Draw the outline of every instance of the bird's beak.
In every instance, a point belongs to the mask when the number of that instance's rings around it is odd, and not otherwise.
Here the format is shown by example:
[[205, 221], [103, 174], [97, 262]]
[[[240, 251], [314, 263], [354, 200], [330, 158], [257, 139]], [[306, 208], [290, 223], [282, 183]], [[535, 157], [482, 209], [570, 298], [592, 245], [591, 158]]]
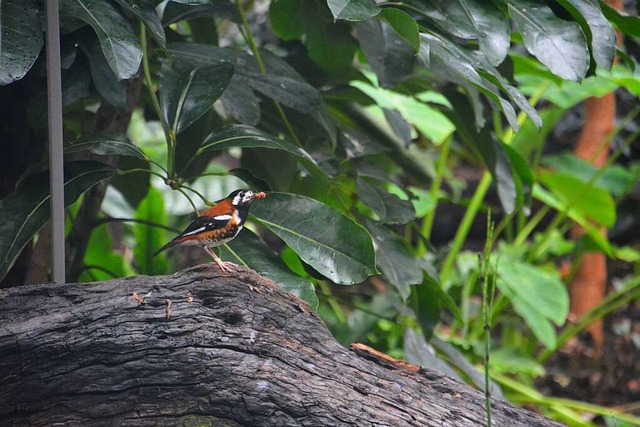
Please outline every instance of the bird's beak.
[[254, 195], [255, 200], [256, 199], [264, 199], [266, 197], [266, 193], [262, 192], [259, 192]]

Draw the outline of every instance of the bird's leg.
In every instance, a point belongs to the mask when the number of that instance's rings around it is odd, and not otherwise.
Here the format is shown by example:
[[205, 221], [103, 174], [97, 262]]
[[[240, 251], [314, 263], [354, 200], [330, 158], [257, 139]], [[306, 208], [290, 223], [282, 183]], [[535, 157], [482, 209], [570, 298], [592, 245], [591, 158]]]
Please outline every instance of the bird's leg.
[[220, 259], [209, 247], [205, 246], [203, 246], [204, 250], [211, 256], [218, 265], [222, 271], [230, 271], [231, 267], [234, 264], [230, 262], [225, 262]]

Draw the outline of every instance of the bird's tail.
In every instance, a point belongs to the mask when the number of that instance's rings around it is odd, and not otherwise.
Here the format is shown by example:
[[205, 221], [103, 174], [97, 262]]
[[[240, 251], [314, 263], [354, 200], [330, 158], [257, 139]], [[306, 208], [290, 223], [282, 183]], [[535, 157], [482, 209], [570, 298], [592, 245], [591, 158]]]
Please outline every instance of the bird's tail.
[[154, 252], [153, 251], [153, 256], [156, 256], [162, 252], [174, 246], [178, 243], [177, 239], [174, 239]]

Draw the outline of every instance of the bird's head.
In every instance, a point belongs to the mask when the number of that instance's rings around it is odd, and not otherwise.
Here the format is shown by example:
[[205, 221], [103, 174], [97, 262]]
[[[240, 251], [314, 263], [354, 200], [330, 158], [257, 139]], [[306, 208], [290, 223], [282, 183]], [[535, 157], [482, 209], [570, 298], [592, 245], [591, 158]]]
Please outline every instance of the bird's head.
[[251, 190], [244, 189], [242, 190], [237, 190], [229, 194], [228, 198], [231, 202], [232, 205], [236, 208], [247, 206], [255, 199], [261, 199], [267, 196], [264, 192], [260, 192], [256, 193]]

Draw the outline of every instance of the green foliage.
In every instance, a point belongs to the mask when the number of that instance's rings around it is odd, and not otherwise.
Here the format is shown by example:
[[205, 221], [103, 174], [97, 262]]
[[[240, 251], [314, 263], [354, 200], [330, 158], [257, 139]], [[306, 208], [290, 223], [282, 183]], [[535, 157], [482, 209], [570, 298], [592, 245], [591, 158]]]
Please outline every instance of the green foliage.
[[165, 252], [155, 257], [153, 255], [154, 251], [165, 244], [167, 240], [167, 235], [166, 231], [152, 225], [153, 222], [162, 224], [166, 223], [166, 215], [164, 207], [164, 200], [160, 191], [151, 187], [142, 201], [137, 208], [134, 214], [134, 218], [141, 221], [134, 224], [134, 237], [135, 241], [134, 254], [134, 263], [138, 266], [138, 270], [143, 274], [151, 275], [166, 274], [168, 269]]
[[[6, 215], [0, 226], [0, 271], [0, 277], [4, 277], [15, 260], [20, 254], [25, 245], [32, 241], [33, 236], [50, 220], [50, 201], [48, 171], [32, 176], [13, 192], [0, 200], [0, 212]], [[75, 202], [80, 195], [102, 180], [106, 179], [114, 174], [115, 170], [109, 166], [98, 162], [88, 161], [79, 161], [66, 164], [64, 177], [65, 205], [69, 206]]]
[[36, 0], [9, 0], [3, 3], [0, 15], [0, 34], [2, 34], [2, 43], [0, 47], [0, 84], [5, 85], [22, 78], [29, 71], [39, 54], [44, 42], [43, 32], [39, 30], [38, 4]]
[[[630, 37], [638, 37], [638, 17], [625, 16], [593, 0], [561, 0], [552, 6], [532, 0], [469, 0], [381, 3], [370, 0], [275, 0], [270, 3], [268, 24], [275, 37], [248, 25], [243, 1], [169, 0], [160, 15], [153, 0], [61, 0], [65, 115], [68, 159], [88, 152], [117, 163], [118, 175], [113, 179], [85, 255], [82, 280], [98, 280], [137, 273], [162, 274], [173, 268], [174, 254], [150, 255], [167, 240], [166, 224], [179, 229], [197, 212], [242, 185], [269, 192], [267, 197], [254, 203], [246, 230], [219, 250], [222, 258], [254, 269], [316, 307], [342, 343], [364, 340], [391, 354], [440, 367], [445, 371], [501, 397], [498, 382], [513, 401], [536, 403], [561, 419], [579, 426], [577, 411], [601, 411], [546, 399], [526, 385], [545, 371], [540, 363], [578, 330], [564, 326], [568, 308], [566, 286], [553, 267], [560, 256], [579, 258], [586, 246], [626, 262], [640, 263], [636, 248], [616, 248], [599, 229], [615, 225], [620, 201], [638, 184], [640, 167], [612, 165], [628, 141], [617, 148], [610, 163], [597, 170], [569, 155], [547, 156], [544, 150], [547, 137], [569, 109], [585, 99], [621, 88], [640, 94], [640, 78], [631, 68], [611, 65], [616, 51], [613, 24]], [[7, 220], [0, 224], [0, 278], [48, 219], [48, 191], [41, 162], [24, 173], [19, 187], [0, 201], [0, 211]], [[38, 70], [29, 71], [40, 55], [44, 37], [39, 28], [41, 1], [4, 1], [0, 16], [0, 85], [10, 85], [26, 76], [39, 79]], [[86, 122], [100, 102], [121, 108], [134, 99], [127, 87], [140, 74], [147, 91], [136, 106], [128, 136], [93, 134]], [[98, 181], [112, 176], [114, 169], [98, 163], [68, 163], [66, 187], [68, 205]], [[446, 201], [465, 210], [451, 245], [433, 248], [434, 221]], [[499, 221], [479, 267], [475, 254], [465, 251], [475, 220], [491, 209]], [[486, 170], [471, 195], [462, 197], [466, 183], [453, 172], [462, 163]], [[587, 321], [636, 296], [637, 286], [630, 286]], [[585, 241], [570, 243], [562, 236], [574, 221], [587, 229]], [[477, 301], [494, 278], [498, 293], [483, 312]], [[473, 366], [487, 359], [491, 350], [493, 384]], [[638, 112], [634, 112], [610, 136], [611, 140]], [[33, 99], [34, 111], [44, 111], [43, 100]], [[490, 204], [487, 193], [496, 192], [499, 202]], [[237, 26], [242, 41], [226, 31]], [[549, 225], [539, 225], [550, 214], [555, 214]], [[532, 215], [533, 199], [541, 204]]]

